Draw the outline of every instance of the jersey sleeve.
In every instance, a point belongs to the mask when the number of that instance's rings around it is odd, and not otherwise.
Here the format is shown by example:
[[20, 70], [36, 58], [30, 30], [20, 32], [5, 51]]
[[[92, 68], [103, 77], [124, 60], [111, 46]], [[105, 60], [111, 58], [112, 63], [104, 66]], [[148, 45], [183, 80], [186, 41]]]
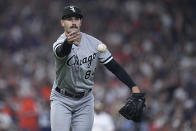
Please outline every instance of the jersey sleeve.
[[65, 58], [64, 57], [60, 57], [56, 54], [56, 50], [58, 46], [62, 45], [66, 38], [61, 36], [57, 39], [57, 40], [53, 45], [53, 52], [56, 58], [61, 59]]
[[102, 52], [99, 52], [99, 62], [103, 64], [107, 64], [109, 62], [113, 59], [113, 57], [109, 50], [107, 48], [106, 51]]

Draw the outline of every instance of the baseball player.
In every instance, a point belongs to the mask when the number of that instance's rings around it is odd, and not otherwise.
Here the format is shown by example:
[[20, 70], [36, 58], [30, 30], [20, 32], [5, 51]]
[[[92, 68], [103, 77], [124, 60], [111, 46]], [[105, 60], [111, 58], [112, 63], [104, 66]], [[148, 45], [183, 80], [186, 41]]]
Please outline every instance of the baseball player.
[[94, 115], [94, 98], [92, 93], [92, 89], [94, 84], [94, 74], [98, 63], [102, 63], [109, 70], [114, 74], [125, 84], [129, 87], [131, 91], [135, 93], [139, 93], [141, 91], [139, 89], [121, 66], [115, 61], [110, 52], [107, 48], [103, 48], [99, 49], [98, 46], [104, 44], [94, 37], [80, 31], [83, 16], [81, 11], [78, 7], [74, 6], [66, 6], [63, 11], [62, 19], [61, 20], [61, 24], [64, 29], [64, 31], [53, 45], [53, 50], [55, 62], [56, 74], [56, 78], [54, 82], [51, 94], [51, 127], [52, 131], [69, 131], [71, 126], [73, 131], [91, 131], [93, 123]]

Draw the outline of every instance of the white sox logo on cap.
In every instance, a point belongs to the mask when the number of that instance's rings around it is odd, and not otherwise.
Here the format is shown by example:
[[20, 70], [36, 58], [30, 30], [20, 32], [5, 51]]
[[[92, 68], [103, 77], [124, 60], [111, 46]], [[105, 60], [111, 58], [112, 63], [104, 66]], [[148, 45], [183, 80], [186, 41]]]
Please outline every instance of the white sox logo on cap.
[[78, 7], [74, 6], [67, 6], [65, 7], [64, 8], [62, 18], [62, 19], [66, 19], [66, 18], [74, 16], [78, 18], [82, 18], [83, 16], [80, 9]]
[[71, 9], [74, 13], [75, 11], [75, 10], [73, 6], [70, 6], [70, 11]]

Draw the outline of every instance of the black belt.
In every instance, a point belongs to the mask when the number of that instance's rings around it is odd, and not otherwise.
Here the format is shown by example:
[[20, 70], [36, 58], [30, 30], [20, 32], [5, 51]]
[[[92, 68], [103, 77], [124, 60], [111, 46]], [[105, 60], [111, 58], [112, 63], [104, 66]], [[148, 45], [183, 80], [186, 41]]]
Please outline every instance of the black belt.
[[[55, 90], [61, 94], [63, 94], [63, 95], [75, 98], [80, 98], [84, 97], [85, 93], [85, 92], [81, 92], [72, 94], [68, 92], [63, 89], [61, 89], [58, 87], [56, 87]], [[88, 93], [93, 89], [89, 89], [87, 92]]]

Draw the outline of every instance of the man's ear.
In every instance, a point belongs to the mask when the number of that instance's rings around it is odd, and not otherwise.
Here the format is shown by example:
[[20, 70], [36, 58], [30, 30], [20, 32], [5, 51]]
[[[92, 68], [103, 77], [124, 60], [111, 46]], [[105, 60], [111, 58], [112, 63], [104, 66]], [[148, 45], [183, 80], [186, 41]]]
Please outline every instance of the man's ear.
[[82, 24], [82, 18], [80, 21], [80, 27]]
[[64, 27], [64, 22], [65, 21], [61, 20], [61, 26]]

